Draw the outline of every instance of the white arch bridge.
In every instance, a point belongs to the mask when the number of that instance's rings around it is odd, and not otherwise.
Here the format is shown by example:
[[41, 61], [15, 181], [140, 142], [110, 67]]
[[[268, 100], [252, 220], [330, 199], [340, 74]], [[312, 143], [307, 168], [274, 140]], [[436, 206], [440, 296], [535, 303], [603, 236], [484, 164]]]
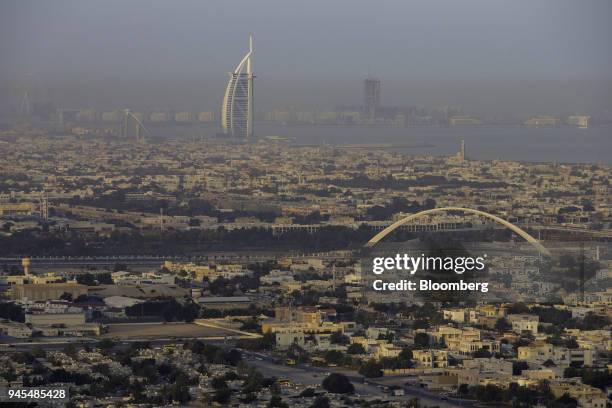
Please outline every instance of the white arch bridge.
[[381, 240], [396, 229], [418, 218], [431, 214], [443, 212], [448, 212], [452, 211], [468, 213], [484, 217], [496, 222], [509, 229], [524, 239], [533, 246], [541, 253], [548, 256], [552, 256], [549, 250], [543, 246], [541, 242], [519, 227], [499, 217], [489, 213], [475, 209], [459, 207], [440, 207], [419, 212], [408, 216], [395, 222], [377, 234], [366, 243], [365, 247], [372, 247]]

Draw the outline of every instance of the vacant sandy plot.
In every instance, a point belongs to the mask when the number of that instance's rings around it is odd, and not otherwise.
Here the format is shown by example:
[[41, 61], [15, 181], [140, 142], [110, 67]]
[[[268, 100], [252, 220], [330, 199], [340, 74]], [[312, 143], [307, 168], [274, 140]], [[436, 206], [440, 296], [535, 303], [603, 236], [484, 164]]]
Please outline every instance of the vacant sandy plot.
[[138, 338], [147, 339], [178, 338], [209, 337], [215, 337], [232, 336], [232, 334], [222, 329], [213, 328], [200, 326], [192, 323], [171, 323], [167, 324], [149, 323], [129, 323], [125, 324], [112, 324], [108, 325], [109, 331], [101, 337], [116, 337], [120, 339], [134, 339]]

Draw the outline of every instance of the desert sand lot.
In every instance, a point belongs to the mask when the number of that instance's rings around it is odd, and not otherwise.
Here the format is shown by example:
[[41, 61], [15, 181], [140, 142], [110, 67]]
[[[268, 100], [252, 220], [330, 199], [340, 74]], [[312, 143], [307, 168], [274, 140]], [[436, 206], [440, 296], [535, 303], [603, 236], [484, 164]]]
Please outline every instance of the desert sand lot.
[[216, 337], [231, 336], [232, 334], [222, 329], [213, 328], [200, 326], [193, 323], [127, 323], [123, 324], [112, 324], [108, 325], [108, 332], [101, 337], [116, 337], [120, 339], [136, 339], [140, 338], [144, 339], [179, 338], [193, 338]]

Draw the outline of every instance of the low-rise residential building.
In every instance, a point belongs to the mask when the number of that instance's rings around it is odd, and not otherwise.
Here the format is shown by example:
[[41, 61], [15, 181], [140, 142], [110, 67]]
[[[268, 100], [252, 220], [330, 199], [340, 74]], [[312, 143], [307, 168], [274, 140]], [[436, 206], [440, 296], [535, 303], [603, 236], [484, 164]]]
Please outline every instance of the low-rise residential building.
[[517, 333], [528, 332], [534, 335], [538, 335], [538, 330], [539, 320], [538, 316], [534, 315], [524, 314], [511, 314], [506, 318], [512, 326], [512, 330]]
[[448, 366], [448, 351], [444, 350], [432, 349], [427, 349], [423, 350], [412, 350], [413, 358], [417, 363], [417, 365], [421, 367], [440, 368], [444, 368]]

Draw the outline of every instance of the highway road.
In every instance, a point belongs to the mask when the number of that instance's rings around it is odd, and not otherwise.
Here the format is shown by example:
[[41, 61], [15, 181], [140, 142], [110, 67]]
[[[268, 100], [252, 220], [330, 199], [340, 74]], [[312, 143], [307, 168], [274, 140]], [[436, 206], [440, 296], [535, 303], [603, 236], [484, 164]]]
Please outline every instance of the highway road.
[[[62, 340], [43, 341], [8, 343], [0, 343], [0, 353], [7, 353], [13, 351], [30, 351], [33, 349], [40, 348], [46, 351], [57, 350], [61, 350], [69, 345], [73, 345], [79, 349], [88, 346], [93, 347], [102, 339], [98, 338], [70, 338]], [[221, 346], [227, 346], [229, 342], [233, 341], [233, 338], [225, 336], [215, 336], [211, 337], [201, 337], [179, 338], [173, 337], [149, 339], [141, 338], [116, 340], [116, 348], [125, 348], [134, 343], [148, 343], [153, 347], [168, 344], [172, 344], [181, 343], [185, 340], [200, 340], [209, 344], [213, 344]]]
[[[29, 256], [32, 268], [41, 267], [98, 266], [110, 266], [118, 264], [161, 267], [164, 261], [183, 262], [203, 262], [224, 261], [247, 262], [260, 262], [285, 256], [289, 256], [297, 258], [314, 256], [325, 258], [333, 258], [338, 251], [318, 252], [288, 251], [274, 251], [245, 250], [241, 251], [209, 251], [198, 254], [192, 254], [188, 256], [136, 255], [96, 256]], [[21, 265], [23, 256], [6, 256], [0, 258], [0, 266]]]
[[183, 342], [185, 340], [200, 340], [210, 343], [224, 345], [232, 344], [235, 340], [258, 338], [258, 334], [248, 333], [222, 327], [214, 324], [208, 325], [206, 319], [201, 319], [199, 323], [169, 322], [142, 322], [116, 323], [108, 325], [110, 331], [99, 337], [66, 337], [26, 339], [17, 339], [6, 337], [0, 337], [0, 352], [12, 350], [27, 350], [39, 347], [45, 349], [61, 349], [70, 344], [80, 347], [87, 345], [93, 346], [103, 338], [113, 339], [119, 345], [127, 345], [137, 342], [149, 342], [153, 345], [159, 345]]
[[349, 378], [355, 387], [355, 393], [363, 397], [374, 396], [391, 401], [398, 400], [406, 401], [416, 397], [420, 399], [423, 407], [438, 407], [442, 408], [461, 407], [472, 407], [474, 403], [467, 401], [461, 401], [452, 399], [444, 400], [437, 394], [418, 387], [402, 385], [401, 388], [405, 391], [405, 396], [391, 396], [383, 390], [384, 384], [378, 379], [366, 379], [354, 371], [342, 368], [317, 367], [303, 364], [291, 366], [276, 363], [273, 358], [261, 353], [254, 353], [243, 351], [243, 356], [248, 364], [262, 372], [266, 376], [273, 376], [279, 378], [287, 378], [297, 383], [305, 385], [320, 385], [325, 377], [332, 372], [344, 374]]

